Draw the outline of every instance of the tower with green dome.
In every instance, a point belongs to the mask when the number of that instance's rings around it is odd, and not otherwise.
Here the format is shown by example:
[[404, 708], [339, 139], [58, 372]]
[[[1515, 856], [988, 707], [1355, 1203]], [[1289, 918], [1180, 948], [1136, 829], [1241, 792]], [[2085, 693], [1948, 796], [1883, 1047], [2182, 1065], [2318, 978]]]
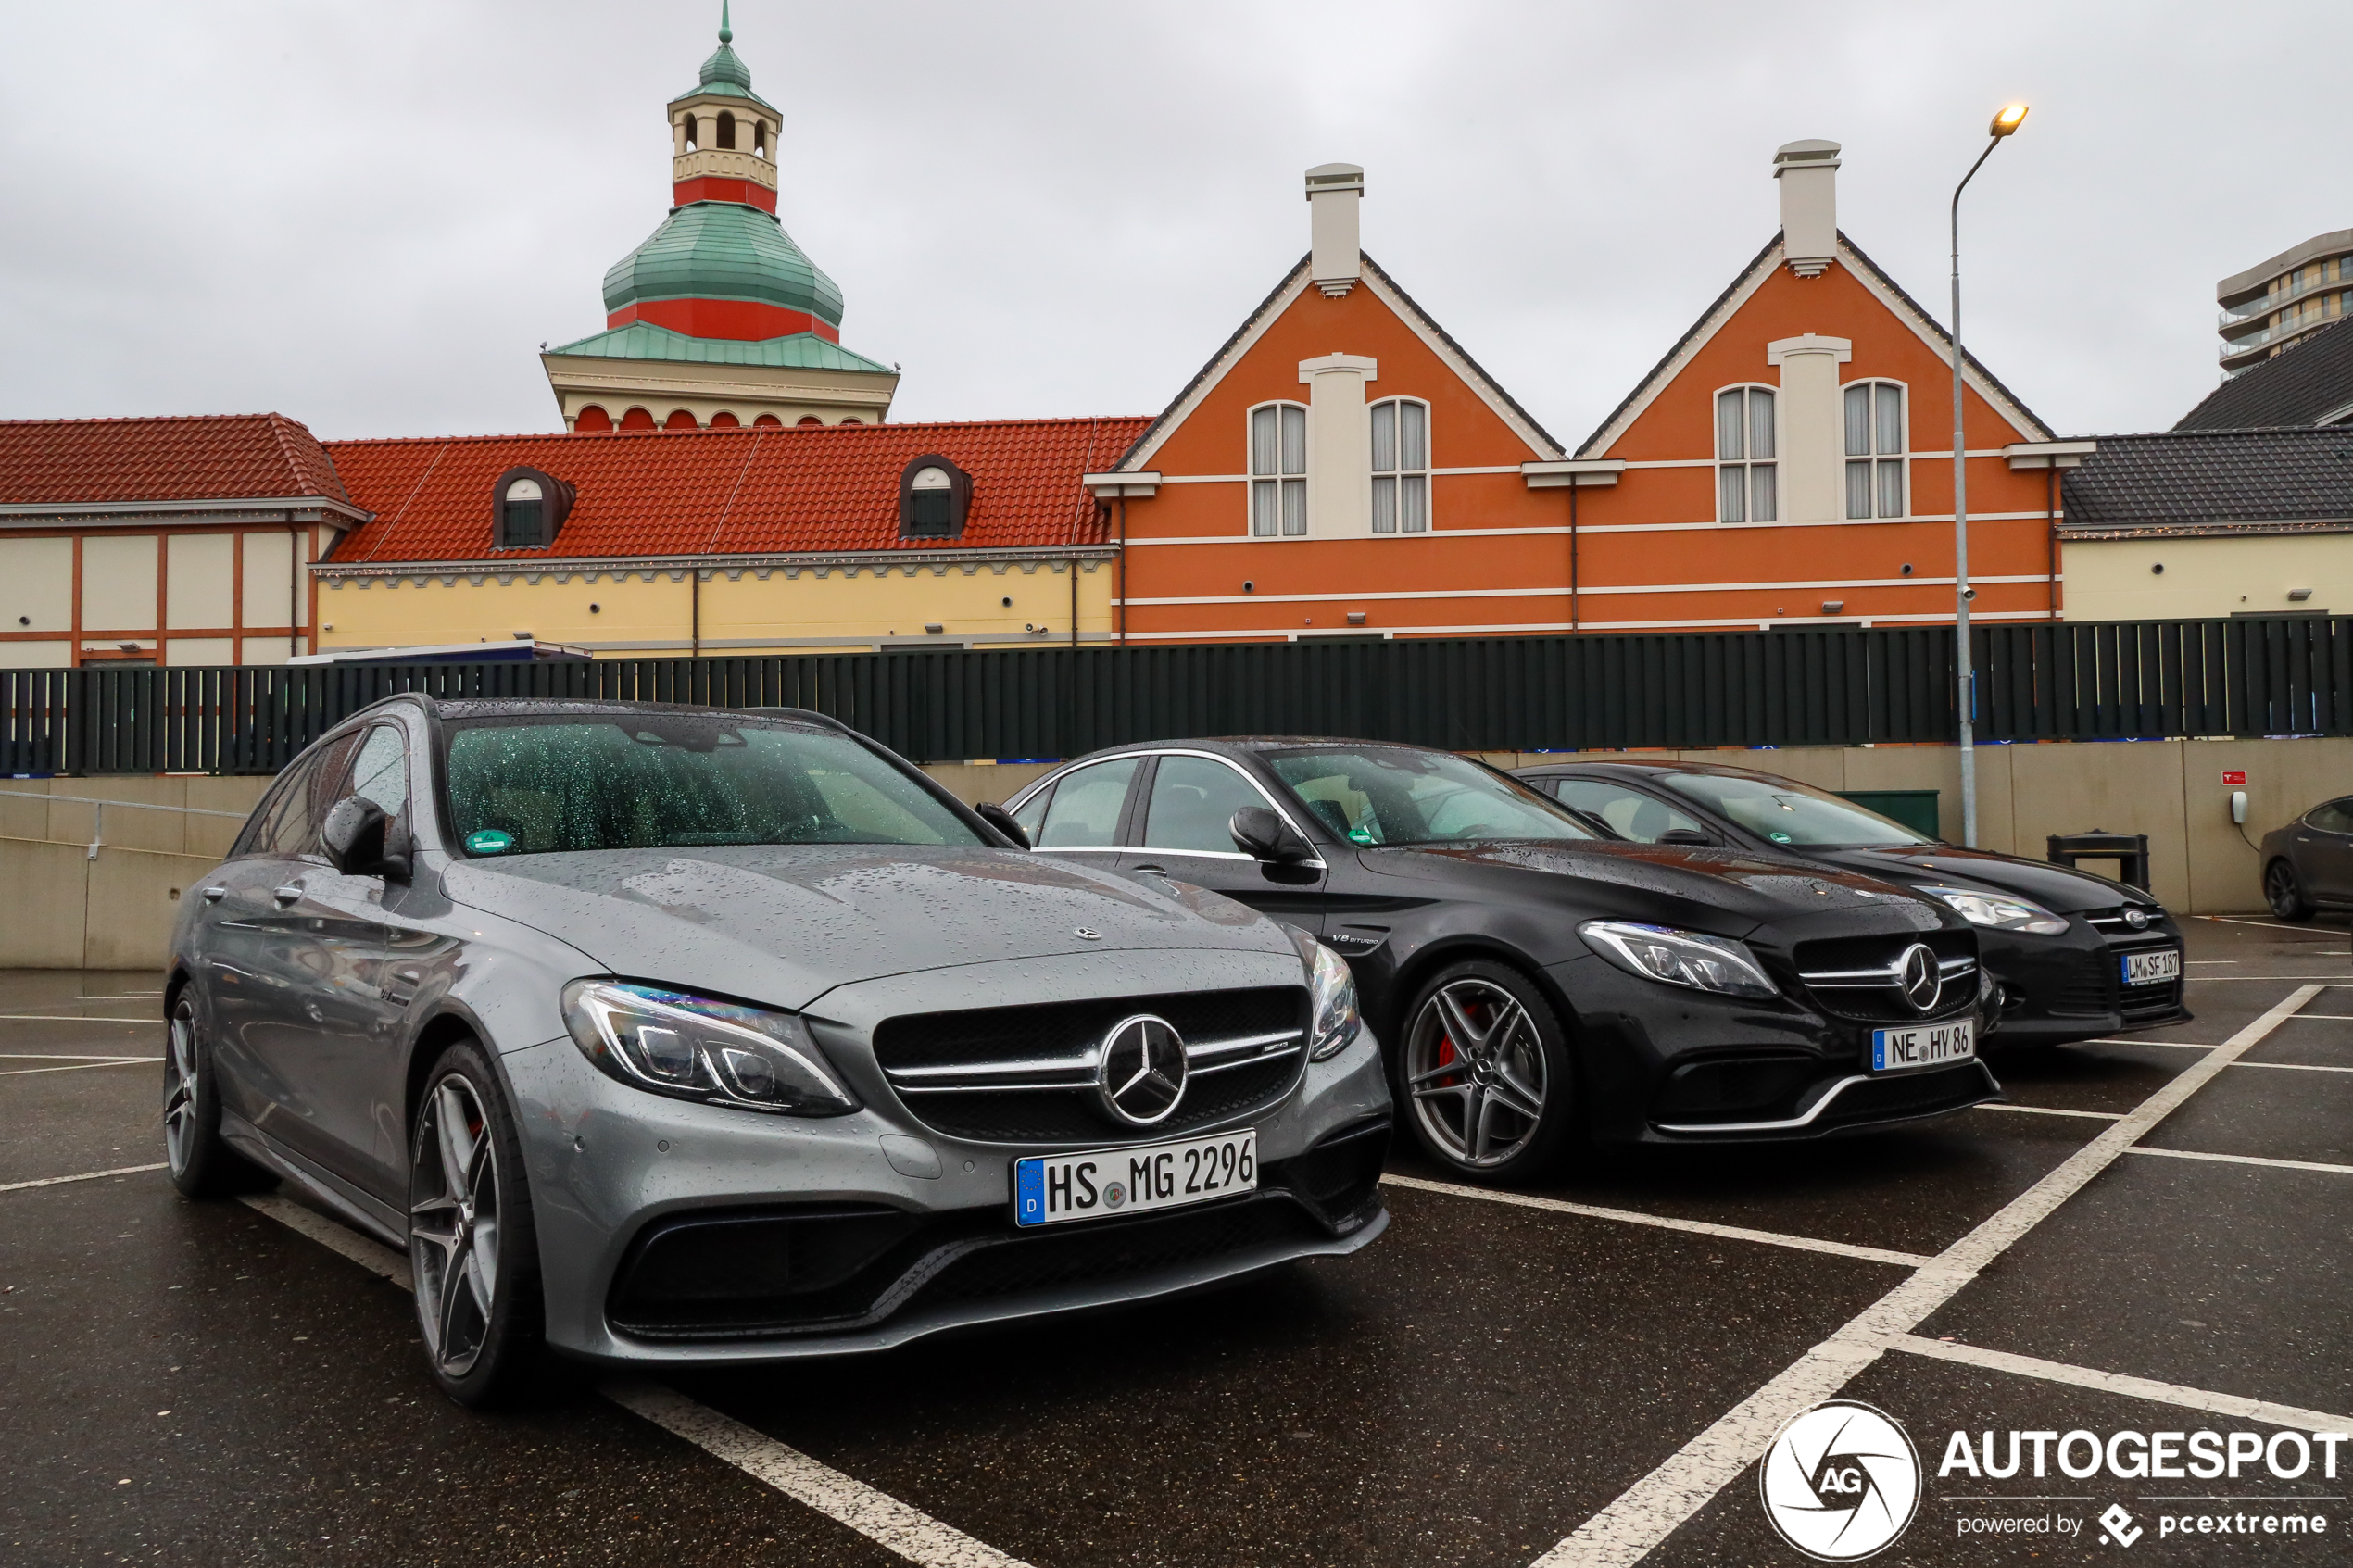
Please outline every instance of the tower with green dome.
[[843, 301], [838, 286], [810, 260], [776, 219], [778, 111], [753, 91], [749, 71], [735, 49], [724, 0], [717, 50], [702, 64], [697, 86], [668, 104], [673, 145], [673, 207], [655, 232], [609, 270], [602, 283], [608, 330], [542, 354], [568, 430], [721, 428], [739, 425], [882, 422], [899, 381], [895, 370], [840, 346]]

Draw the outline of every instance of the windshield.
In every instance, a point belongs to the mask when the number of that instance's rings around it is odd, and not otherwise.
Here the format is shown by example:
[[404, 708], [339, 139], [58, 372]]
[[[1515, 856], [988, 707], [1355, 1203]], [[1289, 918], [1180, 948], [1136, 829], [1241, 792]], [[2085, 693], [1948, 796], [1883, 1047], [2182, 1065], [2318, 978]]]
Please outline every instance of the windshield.
[[1403, 748], [1365, 747], [1288, 751], [1269, 758], [1274, 771], [1321, 822], [1353, 843], [1365, 846], [1440, 843], [1497, 838], [1588, 841], [1597, 836], [1554, 802], [1513, 780], [1452, 755]]
[[638, 847], [761, 844], [979, 845], [981, 838], [944, 804], [853, 739], [812, 728], [706, 714], [625, 714], [451, 721], [447, 730], [447, 776], [457, 842], [470, 855], [501, 855]]
[[1869, 845], [1923, 845], [1938, 842], [1835, 795], [1790, 780], [1713, 774], [1669, 774], [1663, 781], [1670, 787], [1775, 844], [1801, 847], [1837, 847]]

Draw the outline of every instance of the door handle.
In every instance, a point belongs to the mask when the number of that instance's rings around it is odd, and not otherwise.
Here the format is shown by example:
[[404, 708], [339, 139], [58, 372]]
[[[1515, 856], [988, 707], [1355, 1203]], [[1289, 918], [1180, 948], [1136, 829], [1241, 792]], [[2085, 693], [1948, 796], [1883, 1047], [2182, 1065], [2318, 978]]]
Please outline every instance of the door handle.
[[225, 895], [225, 886], [217, 885], [208, 887], [202, 890], [201, 897], [206, 903], [211, 904], [220, 902]]
[[273, 889], [272, 897], [282, 907], [291, 905], [301, 897], [304, 890], [300, 884], [289, 884]]

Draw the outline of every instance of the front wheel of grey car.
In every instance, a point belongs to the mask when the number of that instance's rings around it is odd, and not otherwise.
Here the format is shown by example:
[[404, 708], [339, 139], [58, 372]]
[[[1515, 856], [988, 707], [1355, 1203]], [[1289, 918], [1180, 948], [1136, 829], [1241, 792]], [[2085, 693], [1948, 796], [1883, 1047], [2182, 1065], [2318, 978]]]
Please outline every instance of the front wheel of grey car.
[[225, 1197], [267, 1185], [270, 1176], [229, 1147], [220, 1133], [220, 1107], [208, 1041], [204, 1036], [193, 990], [184, 986], [173, 1000], [167, 1024], [162, 1114], [169, 1176], [182, 1196], [200, 1199]]
[[480, 1048], [470, 1040], [450, 1047], [433, 1066], [417, 1116], [411, 1146], [409, 1245], [415, 1301], [432, 1371], [445, 1392], [463, 1405], [477, 1407], [505, 1399], [535, 1377], [543, 1358], [544, 1318], [535, 1230], [521, 1146], [501, 1085]]
[[2264, 893], [2270, 908], [2276, 918], [2286, 922], [2304, 922], [2313, 919], [2318, 910], [2305, 898], [2293, 865], [2285, 859], [2274, 859], [2267, 868], [2263, 879]]
[[1420, 1147], [1457, 1175], [1472, 1182], [1504, 1184], [1535, 1177], [1565, 1156], [1578, 1141], [1574, 1075], [1567, 1036], [1554, 1008], [1529, 977], [1504, 963], [1476, 959], [1455, 964], [1432, 976], [1412, 1005], [1399, 1059], [1399, 1096]]

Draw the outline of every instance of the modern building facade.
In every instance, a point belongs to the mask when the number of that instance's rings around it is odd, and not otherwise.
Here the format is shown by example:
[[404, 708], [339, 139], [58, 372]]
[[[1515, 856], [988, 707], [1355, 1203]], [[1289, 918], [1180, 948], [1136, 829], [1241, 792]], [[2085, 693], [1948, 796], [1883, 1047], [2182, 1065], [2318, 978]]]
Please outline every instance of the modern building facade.
[[2318, 330], [2353, 313], [2353, 228], [2320, 234], [2245, 271], [2221, 281], [2217, 286], [2221, 362], [2225, 373], [2233, 375], [2299, 345]]

